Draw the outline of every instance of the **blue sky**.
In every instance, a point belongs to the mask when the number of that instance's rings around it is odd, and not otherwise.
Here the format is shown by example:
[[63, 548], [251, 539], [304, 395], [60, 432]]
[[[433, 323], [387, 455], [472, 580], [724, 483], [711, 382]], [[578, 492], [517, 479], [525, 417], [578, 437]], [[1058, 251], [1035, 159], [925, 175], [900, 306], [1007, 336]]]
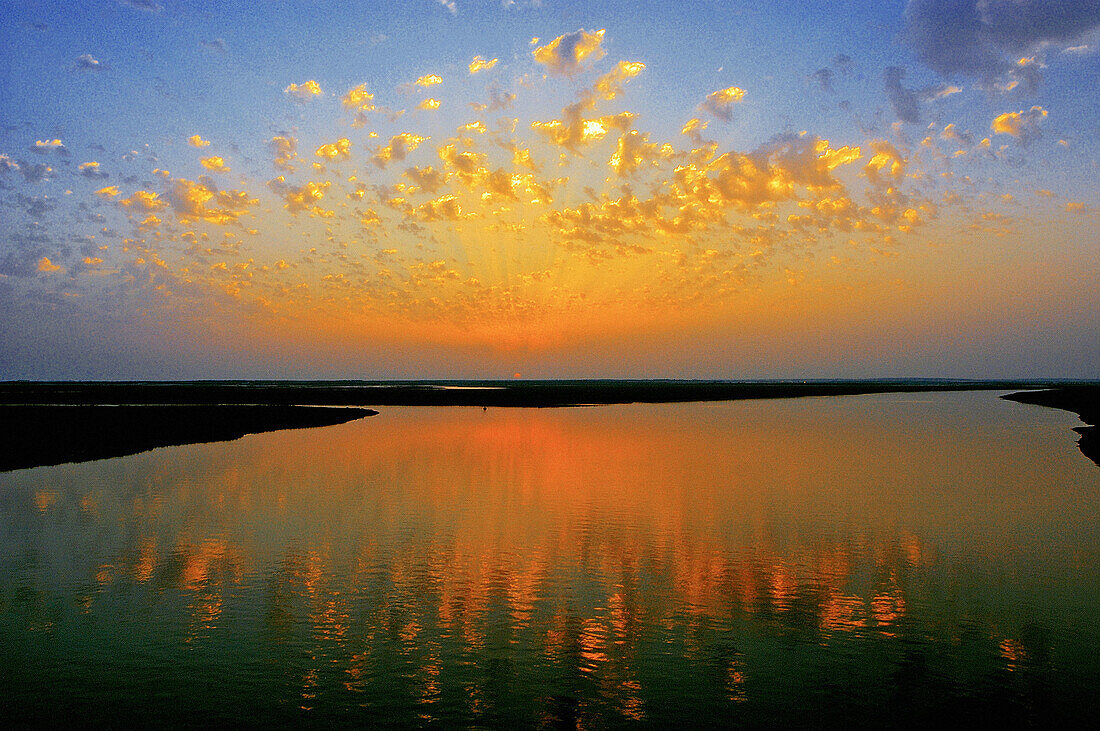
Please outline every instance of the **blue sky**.
[[[557, 375], [1097, 375], [1097, 213], [1100, 2], [980, 2], [692, 3], [476, 1], [201, 3], [103, 0], [95, 3], [6, 2], [0, 30], [0, 171], [0, 303], [6, 311], [0, 377], [354, 376]], [[599, 133], [576, 146], [540, 126], [557, 119], [568, 129], [571, 107]], [[417, 137], [407, 155], [382, 164], [377, 152], [401, 133]], [[374, 106], [357, 123], [343, 96], [362, 83]], [[565, 58], [557, 49], [602, 30], [590, 58]], [[274, 139], [293, 140], [298, 152], [289, 166], [273, 159]], [[325, 158], [322, 145], [342, 140], [351, 153]], [[947, 341], [935, 332], [946, 323], [960, 323], [960, 336]], [[311, 81], [321, 93], [298, 98], [290, 87]], [[474, 56], [496, 61], [490, 69], [469, 70]], [[439, 179], [428, 186], [409, 183], [428, 171]], [[514, 176], [505, 193], [493, 172]], [[615, 157], [616, 142], [638, 158]], [[807, 170], [814, 156], [829, 172]], [[730, 102], [706, 102], [725, 89]], [[442, 83], [417, 86], [429, 74]]]

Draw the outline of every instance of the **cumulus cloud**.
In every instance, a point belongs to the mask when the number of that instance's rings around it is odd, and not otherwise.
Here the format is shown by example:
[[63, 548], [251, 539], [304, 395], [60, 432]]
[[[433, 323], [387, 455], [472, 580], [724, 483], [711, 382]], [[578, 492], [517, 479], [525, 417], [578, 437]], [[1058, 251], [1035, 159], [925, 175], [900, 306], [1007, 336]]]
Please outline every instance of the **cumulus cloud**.
[[83, 177], [90, 179], [105, 179], [109, 177], [107, 173], [101, 170], [100, 163], [96, 161], [91, 161], [83, 163], [78, 166], [79, 174]]
[[1015, 59], [1044, 44], [1068, 45], [1100, 26], [1100, 3], [1096, 0], [910, 0], [904, 13], [903, 39], [929, 67], [943, 76], [962, 76], [980, 79], [989, 86], [1011, 70]]
[[411, 167], [405, 170], [404, 175], [407, 178], [416, 186], [425, 192], [431, 194], [438, 192], [446, 182], [446, 178], [445, 174], [431, 166], [424, 167]]
[[418, 135], [403, 132], [392, 137], [389, 143], [378, 150], [371, 160], [379, 167], [384, 169], [390, 161], [400, 161], [404, 160], [408, 152], [414, 151], [419, 145], [427, 139]]
[[1024, 143], [1037, 139], [1041, 136], [1039, 125], [1048, 116], [1048, 112], [1039, 106], [1034, 106], [1027, 110], [1022, 110], [1018, 112], [1008, 112], [997, 116], [991, 123], [991, 128], [994, 133], [1009, 135]]
[[300, 103], [308, 102], [314, 98], [323, 94], [322, 89], [316, 81], [311, 79], [300, 84], [292, 83], [284, 89], [284, 93], [290, 96]]
[[339, 138], [336, 142], [323, 144], [316, 149], [315, 155], [332, 161], [343, 160], [350, 158], [351, 142], [348, 138]]
[[435, 85], [441, 84], [442, 80], [440, 76], [435, 74], [428, 74], [420, 77], [415, 81], [415, 85], [426, 88]]
[[37, 263], [37, 271], [43, 273], [47, 274], [56, 272], [62, 269], [62, 267], [53, 263], [48, 257], [43, 256]]
[[200, 135], [196, 134], [188, 138], [188, 144], [193, 147], [198, 148], [203, 148], [207, 147], [211, 144], [210, 141], [203, 139]]
[[594, 62], [606, 55], [601, 46], [605, 33], [603, 29], [593, 32], [582, 29], [558, 37], [546, 45], [538, 47], [533, 51], [534, 60], [547, 67], [551, 74], [572, 75], [581, 69], [584, 61]]
[[107, 65], [96, 59], [90, 54], [83, 54], [78, 56], [75, 62], [75, 68], [79, 71], [101, 71], [106, 70]]
[[730, 87], [710, 93], [699, 108], [724, 121], [728, 122], [732, 120], [734, 104], [743, 100], [746, 91], [737, 87]]
[[342, 98], [342, 105], [348, 109], [367, 112], [374, 111], [376, 107], [373, 102], [374, 95], [367, 91], [365, 82], [349, 90]]
[[499, 59], [495, 58], [487, 60], [480, 56], [476, 56], [470, 63], [468, 67], [469, 72], [471, 75], [485, 70], [490, 70], [498, 63]]
[[130, 197], [119, 200], [119, 204], [127, 208], [132, 208], [137, 210], [150, 211], [158, 210], [168, 205], [156, 192], [141, 190], [136, 190]]
[[638, 62], [630, 62], [620, 61], [613, 70], [602, 76], [597, 80], [592, 90], [593, 94], [600, 99], [607, 100], [612, 100], [616, 98], [622, 93], [623, 85], [640, 74], [645, 68], [645, 64]]
[[331, 186], [330, 182], [319, 183], [308, 181], [301, 186], [293, 186], [287, 183], [282, 175], [268, 183], [268, 188], [284, 199], [284, 208], [294, 214], [305, 212], [323, 218], [331, 217], [334, 213], [323, 208], [318, 205], [325, 195], [326, 190]]
[[181, 178], [172, 179], [165, 197], [180, 221], [187, 222], [198, 220], [223, 225], [235, 222], [252, 207], [258, 205], [258, 200], [242, 190], [219, 190], [212, 180], [204, 176], [197, 181], [193, 181]]
[[36, 140], [34, 144], [29, 148], [31, 152], [38, 154], [46, 154], [52, 152], [64, 155], [68, 153], [65, 146], [61, 140], [56, 138], [51, 140]]
[[833, 72], [828, 68], [822, 68], [818, 69], [811, 74], [811, 79], [824, 91], [831, 93], [833, 92], [832, 80], [833, 76]]
[[275, 136], [269, 141], [268, 146], [274, 156], [273, 164], [277, 168], [285, 170], [293, 170], [293, 161], [296, 157], [297, 149], [297, 139], [289, 136]]
[[210, 156], [212, 157], [202, 158], [200, 162], [204, 168], [216, 172], [230, 172], [230, 168], [225, 163], [224, 159], [220, 156]]
[[366, 84], [364, 83], [351, 89], [342, 97], [341, 101], [344, 108], [356, 112], [351, 126], [358, 128], [365, 126], [369, 120], [366, 113], [375, 111], [374, 94], [367, 91]]

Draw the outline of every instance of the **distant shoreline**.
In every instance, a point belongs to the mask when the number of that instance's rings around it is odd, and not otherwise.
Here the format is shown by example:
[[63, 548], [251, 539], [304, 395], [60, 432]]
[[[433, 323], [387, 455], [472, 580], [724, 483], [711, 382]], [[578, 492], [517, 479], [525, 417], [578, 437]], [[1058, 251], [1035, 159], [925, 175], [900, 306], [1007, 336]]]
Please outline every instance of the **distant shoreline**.
[[633, 403], [663, 403], [883, 393], [972, 390], [1017, 390], [1060, 387], [1066, 384], [1053, 381], [989, 381], [878, 379], [874, 380], [770, 381], [629, 380], [459, 381], [210, 381], [170, 382], [0, 382], [0, 404], [166, 405], [171, 404], [242, 405], [423, 406], [559, 407]]
[[1066, 382], [885, 380], [863, 381], [774, 381], [573, 380], [562, 381], [304, 382], [0, 382], [0, 431], [11, 436], [0, 444], [0, 472], [18, 469], [130, 455], [158, 447], [237, 439], [247, 434], [339, 424], [378, 413], [367, 406], [564, 407], [637, 403], [673, 403], [921, 392], [1026, 389], [1003, 397], [1010, 400], [1070, 410], [1092, 426], [1079, 427], [1081, 451], [1100, 466], [1100, 451], [1095, 428], [1100, 382]]

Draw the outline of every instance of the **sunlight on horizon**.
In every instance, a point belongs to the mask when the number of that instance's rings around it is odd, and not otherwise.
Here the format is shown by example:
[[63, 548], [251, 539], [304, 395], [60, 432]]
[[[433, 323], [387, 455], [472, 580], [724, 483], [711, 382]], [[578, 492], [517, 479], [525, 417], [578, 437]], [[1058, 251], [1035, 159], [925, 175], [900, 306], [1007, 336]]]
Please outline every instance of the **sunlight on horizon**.
[[[44, 108], [11, 83], [23, 61], [9, 61], [7, 116], [22, 122], [0, 135], [0, 180], [13, 224], [0, 253], [0, 290], [14, 329], [0, 376], [66, 370], [42, 356], [51, 341], [124, 343], [155, 369], [202, 369], [239, 350], [248, 353], [226, 371], [356, 372], [357, 357], [383, 371], [399, 356], [410, 373], [553, 372], [627, 370], [652, 372], [688, 349], [710, 350], [697, 374], [719, 373], [722, 351], [744, 372], [859, 374], [894, 356], [909, 375], [1020, 373], [1035, 336], [1055, 341], [1038, 367], [1068, 374], [1095, 370], [1087, 334], [1095, 332], [1097, 188], [1085, 181], [1096, 167], [1095, 112], [1071, 90], [1096, 52], [1087, 34], [1020, 42], [1029, 54], [1009, 63], [1010, 44], [996, 49], [993, 70], [951, 69], [915, 38], [919, 7], [890, 20], [911, 40], [876, 41], [896, 57], [883, 69], [839, 35], [827, 45], [849, 53], [793, 52], [789, 66], [771, 67], [756, 58], [695, 47], [680, 25], [654, 25], [649, 44], [637, 19], [613, 4], [564, 19], [548, 8], [439, 7], [426, 2], [407, 9], [453, 31], [433, 49], [380, 30], [357, 41], [370, 63], [352, 61], [336, 26], [306, 29], [302, 47], [331, 48], [327, 56], [290, 47], [288, 60], [258, 67], [250, 42], [282, 31], [273, 19], [238, 28], [225, 9], [226, 37], [206, 41], [170, 70], [130, 59], [131, 46], [171, 48], [163, 24], [176, 10], [116, 6], [95, 11], [138, 33], [134, 41], [89, 41], [79, 35], [80, 17], [31, 22], [32, 9], [4, 23], [9, 37], [23, 23], [35, 29], [21, 47], [50, 58], [66, 50], [76, 61], [62, 72], [44, 66], [44, 91], [70, 104], [82, 99], [94, 109], [86, 121], [64, 107]], [[780, 19], [761, 9], [747, 21], [785, 43]], [[129, 369], [99, 344], [96, 370], [108, 374]], [[473, 30], [494, 14], [509, 20], [480, 34]], [[148, 116], [110, 119], [142, 103]], [[182, 14], [179, 21], [206, 29], [211, 23]], [[369, 21], [381, 27], [396, 20], [384, 13]], [[190, 100], [173, 112], [173, 93]]]

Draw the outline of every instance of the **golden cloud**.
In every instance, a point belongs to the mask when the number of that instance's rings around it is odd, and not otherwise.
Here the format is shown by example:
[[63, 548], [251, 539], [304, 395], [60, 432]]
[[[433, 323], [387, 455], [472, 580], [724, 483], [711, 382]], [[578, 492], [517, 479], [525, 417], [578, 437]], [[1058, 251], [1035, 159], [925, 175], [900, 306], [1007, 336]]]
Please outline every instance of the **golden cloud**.
[[732, 119], [732, 108], [734, 104], [742, 101], [746, 93], [743, 89], [734, 86], [716, 91], [708, 95], [700, 107], [714, 116], [727, 122]]
[[341, 101], [343, 106], [348, 109], [367, 112], [377, 109], [373, 103], [374, 95], [367, 91], [365, 82], [351, 89], [343, 96]]
[[200, 159], [202, 166], [209, 170], [216, 172], [229, 172], [230, 168], [225, 163], [223, 158], [218, 155]]
[[377, 110], [373, 102], [374, 95], [366, 90], [366, 84], [364, 83], [349, 90], [342, 99], [342, 104], [345, 108], [356, 111], [352, 126], [357, 128], [365, 126], [368, 122], [367, 113]]
[[347, 138], [339, 138], [336, 142], [323, 144], [317, 148], [315, 152], [316, 156], [331, 160], [344, 160], [350, 158], [351, 141]]
[[297, 141], [294, 137], [276, 136], [269, 141], [268, 146], [275, 156], [273, 163], [276, 168], [287, 170], [293, 170], [292, 162], [296, 156], [297, 145]]
[[580, 28], [580, 30], [560, 36], [544, 46], [537, 47], [533, 52], [534, 60], [547, 67], [551, 74], [570, 75], [578, 71], [586, 60], [592, 62], [601, 59], [605, 54], [601, 46], [605, 33], [603, 29], [592, 33]]
[[301, 84], [292, 83], [284, 89], [284, 93], [290, 96], [299, 102], [306, 102], [324, 93], [317, 82], [311, 79]]
[[598, 98], [606, 100], [614, 100], [622, 91], [622, 87], [625, 82], [636, 77], [645, 69], [645, 63], [620, 61], [613, 70], [602, 76], [595, 83], [593, 91]]
[[143, 190], [136, 190], [129, 198], [121, 199], [118, 203], [125, 207], [130, 207], [150, 211], [165, 207], [168, 203], [161, 199], [157, 193]]
[[293, 214], [304, 212], [325, 218], [334, 216], [333, 211], [326, 210], [317, 205], [324, 198], [326, 190], [331, 186], [330, 182], [319, 183], [308, 181], [300, 186], [293, 186], [288, 184], [282, 175], [268, 183], [268, 187], [284, 200], [284, 208]]
[[56, 272], [62, 269], [62, 267], [53, 263], [48, 257], [43, 256], [37, 263], [37, 271], [43, 273], [51, 273]]
[[232, 223], [258, 203], [258, 199], [251, 197], [246, 191], [219, 191], [211, 180], [202, 177], [198, 182], [182, 178], [171, 179], [166, 197], [180, 220], [186, 222], [198, 220], [221, 225]]
[[1039, 136], [1039, 123], [1048, 116], [1048, 111], [1039, 106], [1034, 106], [1029, 109], [1016, 112], [1010, 112], [999, 115], [991, 122], [991, 128], [994, 133], [1006, 134], [1019, 139], [1031, 139]]
[[480, 56], [476, 56], [470, 63], [468, 68], [471, 75], [482, 71], [492, 69], [498, 62], [499, 58], [494, 58], [488, 61]]

